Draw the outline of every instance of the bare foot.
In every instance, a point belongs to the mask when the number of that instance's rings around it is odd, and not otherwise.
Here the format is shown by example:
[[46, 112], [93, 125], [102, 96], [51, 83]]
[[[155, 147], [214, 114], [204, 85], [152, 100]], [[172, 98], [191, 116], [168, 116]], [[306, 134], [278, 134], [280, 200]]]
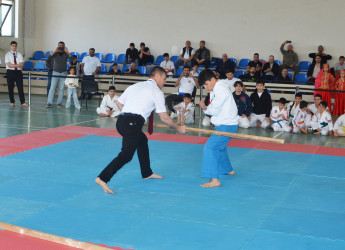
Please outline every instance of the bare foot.
[[219, 179], [212, 178], [209, 182], [199, 185], [202, 187], [210, 188], [215, 187], [220, 187], [221, 185], [220, 181], [219, 180]]
[[234, 170], [228, 173], [226, 174], [229, 175], [235, 175], [235, 171]]
[[115, 193], [114, 191], [110, 189], [106, 183], [102, 181], [98, 176], [95, 180], [95, 181], [98, 185], [102, 187], [103, 190], [107, 193], [113, 193], [111, 194]]
[[30, 106], [26, 103], [21, 104], [22, 107], [26, 107]]
[[162, 179], [163, 177], [154, 173], [153, 174], [146, 178], [144, 178], [145, 180], [150, 179]]
[[16, 105], [14, 103], [10, 103], [10, 107], [14, 107]]

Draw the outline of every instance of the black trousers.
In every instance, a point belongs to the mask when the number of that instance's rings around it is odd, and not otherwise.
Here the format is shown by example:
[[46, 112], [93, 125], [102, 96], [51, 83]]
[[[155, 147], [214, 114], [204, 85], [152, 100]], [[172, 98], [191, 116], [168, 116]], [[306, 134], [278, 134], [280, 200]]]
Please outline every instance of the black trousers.
[[167, 96], [165, 100], [166, 100], [166, 105], [167, 103], [168, 108], [171, 112], [175, 112], [174, 108], [174, 104], [177, 103], [179, 103], [183, 101], [184, 95], [180, 95], [172, 94], [168, 96]]
[[25, 103], [25, 100], [23, 86], [23, 78], [22, 71], [20, 70], [7, 70], [7, 78], [8, 90], [10, 101], [10, 103], [15, 103], [14, 96], [14, 91], [15, 81], [17, 88], [19, 97], [21, 104]]
[[144, 123], [144, 119], [141, 115], [132, 115], [120, 115], [117, 120], [116, 127], [118, 131], [123, 137], [122, 142], [122, 146], [121, 151], [116, 158], [112, 160], [100, 174], [98, 177], [103, 181], [107, 183], [116, 173], [120, 169], [127, 163], [131, 161], [136, 150], [140, 165], [142, 177], [146, 178], [153, 174], [153, 173], [150, 167], [150, 160], [149, 155], [148, 140], [146, 136], [142, 131], [142, 128]]

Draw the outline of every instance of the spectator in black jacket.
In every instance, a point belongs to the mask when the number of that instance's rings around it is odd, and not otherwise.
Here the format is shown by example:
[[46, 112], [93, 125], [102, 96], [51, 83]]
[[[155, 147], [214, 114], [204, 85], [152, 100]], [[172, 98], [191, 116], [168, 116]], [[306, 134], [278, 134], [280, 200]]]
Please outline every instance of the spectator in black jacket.
[[292, 79], [289, 77], [288, 73], [288, 69], [284, 68], [283, 68], [281, 72], [282, 73], [279, 73], [275, 81], [277, 83], [292, 83]]
[[312, 63], [309, 68], [307, 74], [308, 83], [309, 82], [315, 83], [315, 80], [322, 67], [321, 60], [322, 62], [322, 59], [320, 55], [316, 55], [315, 58], [315, 62]]
[[204, 68], [209, 68], [210, 64], [210, 50], [205, 47], [205, 41], [203, 40], [201, 41], [200, 42], [200, 47], [195, 53], [194, 57], [193, 66], [197, 64], [198, 65], [203, 65], [206, 67]]
[[239, 78], [244, 82], [256, 82], [260, 80], [260, 72], [256, 71], [256, 67], [252, 66], [253, 67], [250, 67], [249, 73], [245, 74], [246, 75], [241, 75]]
[[221, 79], [225, 79], [226, 77], [226, 71], [229, 70], [233, 72], [235, 72], [235, 67], [236, 67], [235, 63], [231, 60], [228, 59], [228, 56], [225, 52], [222, 56], [222, 60], [219, 60], [216, 64], [216, 68], [214, 71], [215, 75], [219, 78]]
[[252, 103], [249, 96], [243, 92], [243, 88], [244, 86], [242, 82], [240, 81], [236, 81], [234, 85], [235, 89], [233, 93], [233, 95], [235, 102], [237, 106], [239, 118], [239, 124], [238, 126], [242, 128], [249, 128], [250, 124], [250, 121], [251, 117], [250, 116], [252, 112]]
[[317, 55], [321, 57], [321, 65], [326, 64], [327, 62], [327, 60], [331, 60], [332, 58], [332, 56], [324, 53], [324, 47], [321, 45], [319, 45], [318, 48], [318, 52], [316, 53], [311, 53], [310, 52], [309, 57], [313, 59], [313, 62], [311, 63], [315, 63], [316, 61], [316, 57]]
[[127, 48], [125, 57], [124, 61], [123, 66], [124, 67], [129, 63], [135, 62], [136, 65], [140, 64], [139, 63], [139, 53], [137, 49], [136, 50], [135, 45], [134, 43], [130, 43], [130, 45], [128, 49]]
[[253, 104], [253, 113], [249, 116], [251, 117], [250, 122], [250, 127], [254, 127], [258, 126], [257, 122], [260, 121], [261, 123], [260, 127], [265, 128], [267, 128], [270, 124], [270, 112], [272, 108], [272, 102], [271, 97], [266, 88], [265, 90], [265, 83], [262, 81], [258, 81], [256, 84], [256, 90], [251, 94], [250, 98]]
[[250, 61], [247, 66], [246, 70], [247, 74], [249, 72], [251, 67], [255, 67], [256, 71], [260, 74], [261, 77], [262, 64], [263, 65], [261, 61], [259, 59], [259, 54], [257, 53], [255, 53], [253, 59], [253, 61]]
[[279, 66], [278, 64], [274, 62], [274, 56], [272, 55], [269, 56], [269, 61], [265, 63], [262, 70], [263, 80], [272, 81], [276, 78], [279, 72]]

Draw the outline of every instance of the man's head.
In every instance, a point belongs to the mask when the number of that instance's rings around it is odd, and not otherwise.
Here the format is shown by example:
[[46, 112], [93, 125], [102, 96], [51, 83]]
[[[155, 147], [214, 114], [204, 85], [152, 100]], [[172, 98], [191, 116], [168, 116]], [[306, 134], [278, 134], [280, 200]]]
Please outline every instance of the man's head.
[[293, 46], [294, 45], [290, 44], [288, 46], [288, 51], [293, 51]]
[[318, 53], [323, 53], [324, 49], [325, 48], [321, 45], [319, 45], [318, 48]]
[[259, 60], [259, 54], [257, 53], [255, 53], [253, 58], [254, 60], [254, 62], [258, 62]]
[[163, 56], [165, 60], [165, 61], [169, 61], [169, 54], [168, 53], [164, 53]]
[[188, 104], [189, 103], [192, 101], [192, 96], [190, 94], [186, 93], [184, 96], [183, 101], [184, 99], [184, 102]]
[[200, 47], [201, 49], [205, 48], [205, 42], [206, 41], [202, 40], [200, 42]]
[[300, 93], [296, 93], [295, 96], [295, 101], [296, 105], [300, 104], [300, 103], [302, 100], [302, 94]]
[[342, 66], [345, 61], [345, 57], [344, 56], [340, 56], [339, 58], [339, 62]]
[[251, 76], [255, 75], [256, 71], [256, 68], [254, 67], [250, 67], [249, 73], [251, 74], [249, 75], [253, 75]]
[[145, 48], [145, 43], [143, 42], [140, 43], [140, 47], [141, 49]]
[[72, 55], [72, 62], [75, 63], [76, 63], [78, 58], [77, 57], [76, 55]]
[[218, 80], [217, 80], [215, 75], [211, 70], [207, 69], [205, 69], [200, 73], [198, 78], [199, 84], [200, 86], [204, 86], [205, 89], [209, 91], [211, 91], [213, 90], [215, 85]]
[[90, 48], [89, 51], [89, 55], [90, 57], [94, 57], [95, 53], [95, 49], [94, 48]]
[[301, 101], [299, 105], [300, 110], [302, 111], [306, 111], [308, 104], [306, 101]]
[[325, 111], [323, 110], [327, 109], [328, 105], [329, 104], [325, 101], [321, 101], [319, 107], [321, 110], [321, 111]]
[[112, 69], [115, 71], [117, 68], [118, 70], [118, 65], [119, 64], [115, 63], [112, 65]]
[[130, 48], [132, 50], [136, 49], [135, 48], [135, 44], [134, 43], [130, 43], [129, 49]]
[[287, 100], [286, 99], [282, 97], [282, 98], [279, 99], [279, 103], [277, 104], [279, 104], [279, 108], [282, 109], [284, 108], [287, 102]]
[[242, 81], [236, 81], [234, 84], [234, 85], [236, 92], [242, 92], [243, 88], [244, 85], [243, 85]]
[[314, 102], [315, 106], [319, 106], [319, 104], [320, 104], [322, 100], [322, 96], [320, 94], [316, 94], [314, 97]]
[[225, 63], [228, 59], [228, 56], [225, 52], [222, 56], [222, 59]]
[[271, 55], [269, 57], [269, 63], [274, 63], [274, 57], [275, 56]]
[[62, 41], [61, 40], [58, 44], [59, 51], [62, 51], [60, 52], [64, 51], [65, 45], [66, 44]]
[[284, 68], [282, 70], [282, 76], [285, 78], [288, 74], [288, 69]]
[[16, 41], [12, 41], [10, 44], [11, 49], [12, 51], [16, 51], [17, 47], [17, 42]]
[[321, 56], [317, 55], [315, 57], [315, 62], [317, 63], [321, 63]]
[[134, 62], [133, 61], [130, 65], [130, 70], [135, 70], [136, 68], [136, 63]]
[[108, 90], [108, 94], [112, 97], [114, 97], [116, 92], [116, 90], [114, 86], [110, 86]]
[[228, 80], [232, 80], [234, 76], [234, 74], [233, 70], [229, 69], [228, 68], [225, 72], [225, 74]]
[[183, 74], [182, 72], [183, 76], [189, 77], [190, 71], [190, 67], [186, 65], [186, 66], [183, 67]]
[[190, 48], [191, 47], [191, 43], [188, 39], [185, 44], [187, 48]]
[[161, 89], [165, 86], [164, 85], [166, 82], [167, 73], [166, 73], [165, 69], [159, 66], [154, 66], [156, 67], [153, 67], [149, 75], [149, 78], [153, 79], [156, 83], [159, 88]]

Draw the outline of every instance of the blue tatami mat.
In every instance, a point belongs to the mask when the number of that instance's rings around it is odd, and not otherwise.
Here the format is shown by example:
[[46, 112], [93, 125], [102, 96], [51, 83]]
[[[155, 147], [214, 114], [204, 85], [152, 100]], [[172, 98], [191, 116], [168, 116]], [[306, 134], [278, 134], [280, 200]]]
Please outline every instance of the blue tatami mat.
[[40, 148], [0, 158], [0, 221], [78, 240], [140, 250], [217, 249], [345, 249], [345, 157], [328, 156], [239, 148], [228, 148], [229, 155], [236, 173], [234, 176], [221, 176], [222, 187], [210, 189], [202, 188], [198, 185], [208, 180], [200, 177], [203, 145], [154, 141], [149, 142], [152, 167], [155, 172], [164, 176], [163, 180], [142, 180], [137, 157], [117, 173], [108, 185], [117, 192], [113, 195], [105, 194], [101, 188], [94, 183], [94, 179], [110, 161], [114, 158], [121, 148], [121, 138], [90, 135], [85, 137]]

